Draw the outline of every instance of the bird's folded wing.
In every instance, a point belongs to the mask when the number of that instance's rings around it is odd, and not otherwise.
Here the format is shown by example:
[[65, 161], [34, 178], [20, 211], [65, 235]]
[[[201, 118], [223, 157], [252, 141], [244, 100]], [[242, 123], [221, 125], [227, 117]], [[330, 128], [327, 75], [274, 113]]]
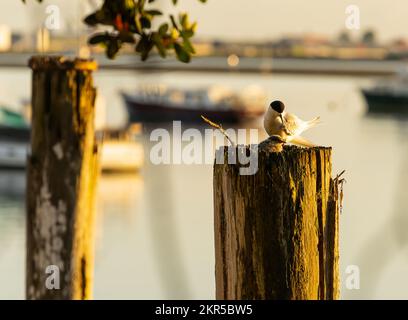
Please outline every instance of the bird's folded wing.
[[290, 135], [295, 135], [296, 130], [298, 130], [299, 126], [299, 119], [293, 115], [289, 114], [287, 114], [284, 119], [285, 120], [284, 123], [285, 128], [292, 134]]

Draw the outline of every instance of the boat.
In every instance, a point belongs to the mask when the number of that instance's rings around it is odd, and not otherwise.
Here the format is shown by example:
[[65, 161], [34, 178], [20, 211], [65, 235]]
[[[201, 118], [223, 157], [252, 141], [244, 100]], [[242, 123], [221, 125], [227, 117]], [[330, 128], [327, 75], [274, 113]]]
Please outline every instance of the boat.
[[253, 120], [264, 114], [267, 100], [267, 96], [262, 90], [257, 87], [249, 87], [237, 93], [227, 88], [219, 86], [215, 86], [206, 88], [188, 89], [184, 90], [164, 85], [154, 85], [152, 86], [141, 86], [131, 93], [122, 91], [121, 94], [127, 109], [130, 122], [167, 122], [171, 121], [202, 122], [201, 115], [202, 115], [218, 123], [234, 123]]
[[97, 138], [102, 142], [101, 157], [101, 167], [103, 172], [130, 172], [138, 171], [143, 166], [144, 160], [144, 152], [142, 144], [138, 140], [141, 130], [141, 124], [132, 124], [127, 129], [123, 130], [106, 129], [102, 131], [97, 132]]
[[[144, 154], [142, 144], [137, 140], [141, 130], [140, 125], [135, 124], [123, 129], [104, 129], [96, 131], [96, 137], [98, 141], [102, 143], [100, 164], [102, 172], [110, 172], [137, 171], [143, 164]], [[20, 113], [12, 111], [8, 108], [4, 107], [0, 107], [0, 168], [5, 168], [24, 169], [26, 166], [26, 161], [29, 148], [30, 134], [30, 126], [29, 121]]]
[[390, 78], [385, 78], [380, 80], [372, 87], [362, 89], [362, 93], [367, 103], [369, 113], [391, 114], [408, 115], [408, 69], [399, 70], [396, 75]]
[[9, 108], [0, 105], [0, 168], [11, 169], [20, 169], [25, 167], [26, 161], [29, 137], [30, 137], [30, 128], [28, 123], [24, 117], [17, 112], [13, 111]]

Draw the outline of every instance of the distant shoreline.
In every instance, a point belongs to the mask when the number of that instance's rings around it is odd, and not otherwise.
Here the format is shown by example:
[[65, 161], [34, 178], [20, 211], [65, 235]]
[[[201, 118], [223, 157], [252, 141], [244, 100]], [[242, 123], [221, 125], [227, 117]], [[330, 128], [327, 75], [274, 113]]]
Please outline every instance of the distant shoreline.
[[[241, 57], [239, 65], [235, 67], [228, 66], [226, 57], [195, 57], [190, 64], [183, 64], [173, 59], [162, 59], [158, 57], [153, 57], [145, 62], [141, 62], [139, 57], [135, 55], [121, 55], [115, 60], [109, 60], [103, 55], [97, 55], [94, 57], [98, 62], [101, 70], [127, 70], [161, 72], [171, 71], [194, 72], [224, 72], [257, 73], [266, 74], [270, 73], [291, 74], [313, 74], [361, 76], [379, 76], [392, 75], [399, 69], [408, 66], [408, 61], [394, 60], [351, 60], [329, 59], [305, 58], [283, 58], [257, 57], [253, 58]], [[38, 53], [2, 53], [0, 56], [0, 68], [5, 68], [9, 67], [14, 68], [27, 67], [27, 62], [32, 55], [38, 55]], [[73, 56], [71, 52], [67, 56]]]

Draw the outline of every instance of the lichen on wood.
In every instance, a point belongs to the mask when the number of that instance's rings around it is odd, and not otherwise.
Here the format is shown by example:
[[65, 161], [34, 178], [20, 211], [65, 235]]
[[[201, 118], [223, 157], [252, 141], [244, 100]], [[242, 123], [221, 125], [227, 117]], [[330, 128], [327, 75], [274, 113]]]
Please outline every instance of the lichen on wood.
[[[95, 62], [80, 60], [70, 60], [60, 57], [33, 57], [29, 64], [33, 70], [32, 89], [32, 114], [31, 151], [28, 157], [27, 180], [27, 267], [26, 294], [28, 299], [91, 299], [92, 290], [94, 203], [95, 187], [99, 170], [98, 159], [98, 148], [94, 134], [94, 107], [96, 91], [93, 85], [92, 72], [96, 66]], [[45, 271], [48, 265], [56, 265], [60, 271], [60, 289], [50, 289], [45, 286], [48, 275]]]

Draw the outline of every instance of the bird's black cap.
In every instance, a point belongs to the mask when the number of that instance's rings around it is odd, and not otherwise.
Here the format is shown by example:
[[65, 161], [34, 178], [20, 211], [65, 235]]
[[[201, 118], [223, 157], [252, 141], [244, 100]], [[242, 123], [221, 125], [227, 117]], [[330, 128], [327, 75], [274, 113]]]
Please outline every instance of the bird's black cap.
[[282, 101], [277, 100], [275, 101], [273, 101], [270, 105], [270, 107], [274, 110], [279, 113], [282, 113], [284, 111], [285, 107], [285, 106]]

